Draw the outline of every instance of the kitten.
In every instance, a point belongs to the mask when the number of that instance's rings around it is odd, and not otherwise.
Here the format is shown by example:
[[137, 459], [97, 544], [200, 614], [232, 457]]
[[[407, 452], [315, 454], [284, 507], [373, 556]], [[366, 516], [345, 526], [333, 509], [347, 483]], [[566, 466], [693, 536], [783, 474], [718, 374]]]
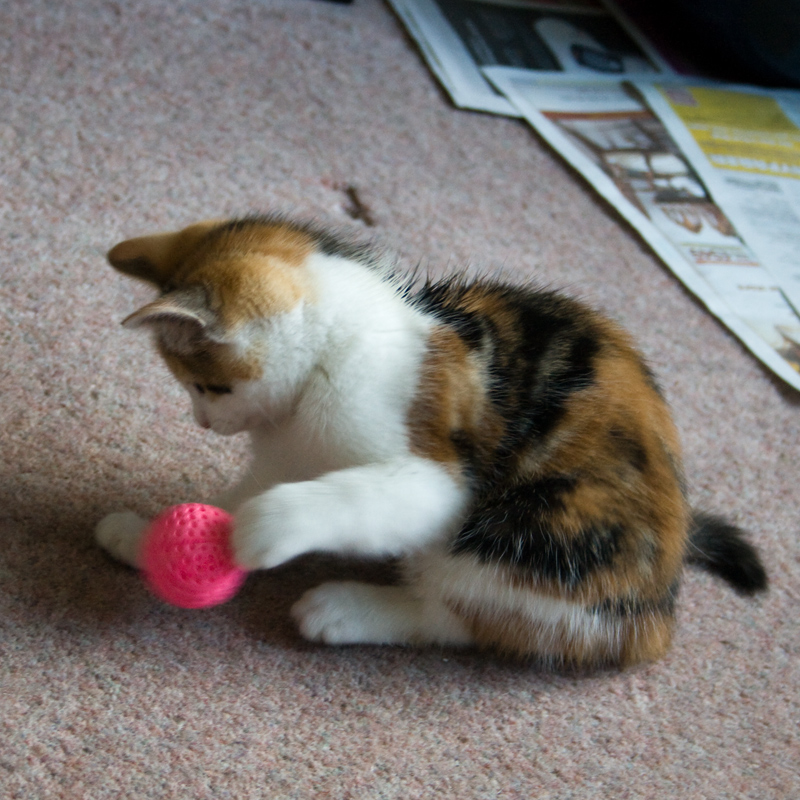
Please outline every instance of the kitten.
[[[313, 228], [274, 216], [195, 225], [179, 232], [132, 239], [113, 247], [108, 260], [120, 271], [156, 284], [162, 295], [124, 320], [127, 327], [149, 327], [168, 367], [189, 393], [197, 423], [222, 435], [250, 432], [254, 463], [239, 485], [213, 503], [234, 512], [234, 559], [246, 569], [271, 568], [312, 550], [402, 560], [406, 579], [403, 586], [384, 587], [352, 582], [327, 583], [306, 593], [291, 610], [304, 637], [329, 643], [398, 643], [486, 646], [560, 666], [631, 665], [663, 656], [672, 638], [676, 597], [684, 562], [698, 563], [746, 594], [765, 589], [767, 580], [757, 553], [733, 525], [689, 510], [683, 483], [679, 440], [664, 399], [628, 335], [605, 317], [558, 293], [457, 277], [418, 286], [395, 276], [390, 265], [370, 251]], [[107, 516], [97, 527], [97, 540], [113, 555], [135, 566], [145, 521], [129, 512]]]

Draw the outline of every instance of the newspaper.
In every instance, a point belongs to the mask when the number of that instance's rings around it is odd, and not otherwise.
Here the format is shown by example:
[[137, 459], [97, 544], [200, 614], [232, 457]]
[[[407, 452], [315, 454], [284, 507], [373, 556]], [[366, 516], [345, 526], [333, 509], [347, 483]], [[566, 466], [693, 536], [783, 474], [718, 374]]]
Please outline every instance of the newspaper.
[[683, 82], [680, 86], [641, 85], [640, 89], [648, 103], [659, 116], [727, 215], [771, 274], [795, 309], [800, 308], [800, 92], [772, 92], [752, 87], [715, 85], [699, 82]]
[[622, 77], [671, 75], [672, 71], [666, 62], [614, 5], [598, 0], [388, 0], [418, 45], [429, 66], [448, 92], [457, 107], [519, 117], [519, 111], [485, 79], [481, 68], [488, 66], [508, 66], [526, 70], [538, 75], [561, 74], [586, 75], [618, 81]]
[[693, 78], [680, 78], [612, 2], [604, 0], [388, 0], [417, 43], [429, 65], [459, 107], [524, 118], [624, 216], [686, 287], [767, 366], [792, 386], [800, 390], [800, 178], [800, 93], [725, 86]]
[[[641, 83], [599, 81], [568, 75], [543, 75], [506, 67], [487, 67], [483, 73], [512, 102], [522, 115], [643, 237], [683, 284], [766, 365], [795, 389], [800, 389], [800, 320], [756, 250], [716, 201], [711, 185], [689, 159], [669, 130], [644, 100]], [[681, 85], [676, 82], [651, 91], [672, 91]]]

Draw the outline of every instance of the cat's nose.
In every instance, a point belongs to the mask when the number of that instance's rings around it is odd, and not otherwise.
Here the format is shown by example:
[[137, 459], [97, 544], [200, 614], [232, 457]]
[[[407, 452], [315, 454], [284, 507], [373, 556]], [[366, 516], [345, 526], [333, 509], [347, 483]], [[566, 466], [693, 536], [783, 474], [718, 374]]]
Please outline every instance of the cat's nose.
[[203, 410], [195, 406], [193, 409], [194, 415], [195, 420], [200, 427], [207, 429], [211, 427], [211, 424], [207, 416], [203, 411]]

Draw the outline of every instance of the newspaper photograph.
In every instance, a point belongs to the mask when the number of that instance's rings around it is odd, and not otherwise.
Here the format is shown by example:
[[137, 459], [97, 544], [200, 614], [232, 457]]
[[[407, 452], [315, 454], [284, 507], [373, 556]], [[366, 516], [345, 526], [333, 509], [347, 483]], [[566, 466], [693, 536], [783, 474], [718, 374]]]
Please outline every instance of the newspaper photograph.
[[705, 182], [660, 119], [649, 108], [640, 92], [631, 83], [588, 80], [567, 75], [542, 77], [523, 70], [489, 66], [483, 72], [518, 109], [524, 118], [636, 229], [683, 284], [769, 368], [796, 389], [800, 389], [800, 319], [753, 247], [717, 202]]
[[644, 98], [662, 120], [727, 215], [767, 269], [795, 309], [800, 309], [800, 104], [798, 92], [771, 92], [757, 88], [687, 83], [677, 86], [640, 84]]
[[518, 117], [519, 111], [486, 80], [481, 68], [489, 66], [513, 67], [541, 75], [556, 74], [584, 75], [613, 80], [625, 77], [671, 75], [672, 70], [656, 51], [615, 7], [599, 0], [388, 0], [418, 45], [429, 66], [458, 107]]

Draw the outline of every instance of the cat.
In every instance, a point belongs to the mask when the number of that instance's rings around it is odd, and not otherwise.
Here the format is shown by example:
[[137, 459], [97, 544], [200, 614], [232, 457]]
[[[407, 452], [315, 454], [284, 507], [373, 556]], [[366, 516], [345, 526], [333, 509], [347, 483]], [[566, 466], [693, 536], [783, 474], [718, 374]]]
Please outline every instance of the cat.
[[[221, 435], [250, 432], [253, 462], [239, 484], [212, 502], [234, 514], [232, 549], [236, 563], [247, 569], [270, 569], [311, 551], [400, 559], [405, 581], [396, 587], [331, 581], [305, 593], [290, 611], [304, 638], [331, 644], [362, 643], [477, 646], [555, 666], [629, 666], [663, 657], [672, 639], [680, 578], [685, 562], [701, 565], [747, 595], [766, 589], [767, 577], [757, 552], [738, 528], [715, 516], [693, 512], [687, 502], [678, 436], [659, 386], [626, 332], [601, 314], [555, 291], [460, 276], [425, 281], [403, 278], [384, 255], [322, 229], [274, 215], [203, 223], [182, 230], [123, 241], [107, 255], [115, 269], [158, 286], [161, 295], [123, 321], [128, 328], [148, 327], [167, 366], [189, 393], [196, 423]], [[96, 528], [96, 539], [114, 557], [137, 567], [144, 519], [126, 511], [106, 516]]]

